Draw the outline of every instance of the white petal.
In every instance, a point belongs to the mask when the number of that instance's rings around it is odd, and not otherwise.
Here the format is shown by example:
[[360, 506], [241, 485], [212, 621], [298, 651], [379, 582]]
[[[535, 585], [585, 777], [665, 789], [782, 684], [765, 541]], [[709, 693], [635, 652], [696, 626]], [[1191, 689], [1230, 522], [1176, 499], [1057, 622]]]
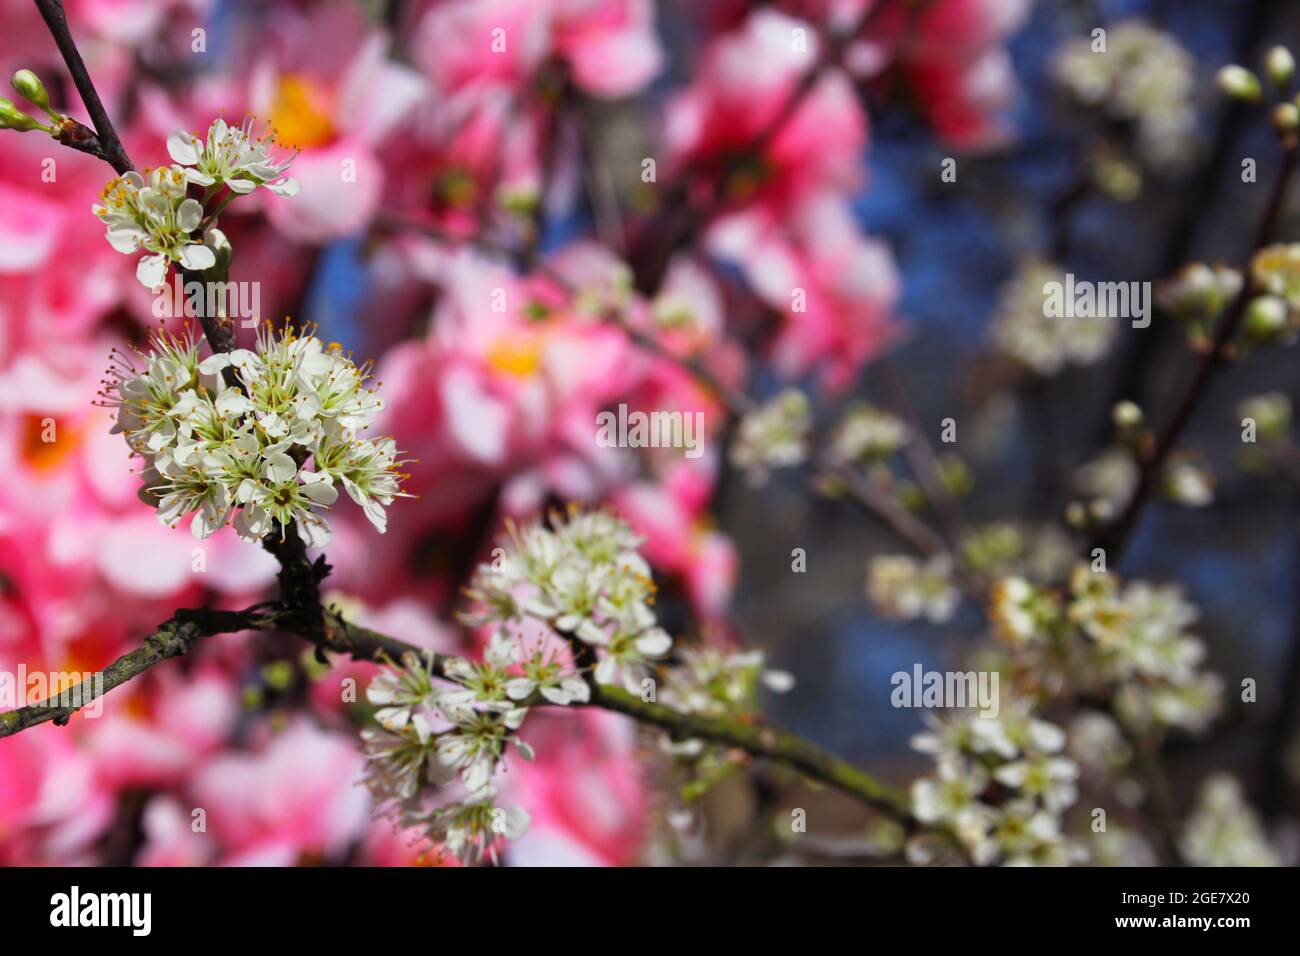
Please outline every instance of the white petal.
[[177, 211], [177, 224], [184, 232], [191, 232], [198, 227], [203, 218], [203, 206], [196, 199], [187, 198], [180, 205]]
[[[512, 700], [523, 700], [531, 694], [535, 688], [535, 682], [528, 678], [524, 677], [518, 677], [507, 681], [505, 685], [506, 694]], [[546, 695], [548, 689], [544, 689], [542, 694]]]
[[473, 792], [481, 789], [489, 783], [495, 768], [491, 759], [479, 758], [471, 764], [464, 772], [462, 776], [462, 781], [467, 789]]
[[164, 283], [167, 272], [167, 258], [160, 254], [142, 258], [138, 264], [136, 274], [138, 279], [142, 285], [151, 290], [156, 289]]
[[338, 499], [338, 492], [327, 479], [311, 477], [317, 473], [303, 472], [301, 476], [302, 484], [302, 493], [316, 504], [331, 505]]
[[191, 134], [182, 130], [178, 130], [171, 133], [167, 139], [167, 145], [168, 153], [175, 162], [187, 166], [192, 166], [198, 163], [199, 155], [197, 146], [198, 140]]
[[141, 239], [146, 238], [147, 234], [140, 230], [132, 228], [111, 228], [106, 231], [106, 238], [114, 250], [126, 254], [134, 253], [139, 247]]
[[266, 473], [273, 482], [284, 482], [292, 479], [297, 472], [297, 465], [291, 457], [283, 452], [279, 452], [268, 457], [265, 465]]
[[200, 372], [207, 375], [214, 375], [223, 370], [226, 366], [230, 364], [230, 357], [228, 353], [216, 353], [201, 361], [198, 367]]
[[670, 651], [672, 646], [672, 639], [666, 632], [659, 628], [655, 628], [639, 637], [634, 644], [640, 653], [649, 657], [662, 657]]
[[216, 262], [215, 252], [205, 245], [189, 244], [183, 248], [180, 261], [185, 268], [194, 271], [202, 271], [213, 267]]
[[777, 670], [767, 670], [762, 673], [760, 678], [764, 685], [774, 692], [779, 693], [785, 693], [792, 689], [795, 683], [794, 676], [785, 671]]
[[221, 416], [241, 415], [252, 409], [252, 402], [243, 394], [234, 388], [227, 388], [221, 394], [215, 403], [216, 410]]
[[504, 815], [504, 824], [503, 828], [504, 834], [508, 839], [516, 840], [522, 837], [527, 831], [531, 823], [531, 819], [528, 813], [520, 807], [512, 807], [507, 809]]
[[301, 189], [299, 181], [291, 177], [287, 177], [278, 183], [270, 183], [266, 184], [266, 188], [275, 194], [287, 197], [292, 197], [298, 195]]

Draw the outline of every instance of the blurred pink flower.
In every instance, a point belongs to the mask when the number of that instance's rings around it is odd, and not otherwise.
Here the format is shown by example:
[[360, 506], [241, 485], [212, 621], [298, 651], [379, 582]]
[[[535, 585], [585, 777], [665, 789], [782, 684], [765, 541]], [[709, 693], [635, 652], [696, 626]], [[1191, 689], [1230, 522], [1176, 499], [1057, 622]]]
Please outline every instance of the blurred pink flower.
[[[737, 32], [724, 34], [711, 43], [688, 87], [670, 102], [664, 134], [674, 169], [693, 169], [700, 191], [711, 185], [711, 177], [699, 173], [717, 173], [741, 150], [759, 142], [762, 151], [732, 183], [729, 201], [778, 220], [810, 196], [828, 189], [847, 190], [859, 185], [867, 134], [866, 117], [844, 72], [828, 69], [788, 117], [785, 111], [802, 78], [817, 63], [817, 33], [811, 25], [770, 9], [755, 10]], [[800, 29], [807, 38], [804, 49], [796, 49], [791, 37]], [[780, 119], [778, 131], [765, 140]], [[763, 70], [754, 70], [754, 63], [764, 63]]]
[[216, 849], [211, 839], [199, 825], [199, 820], [176, 799], [170, 796], [156, 796], [147, 804], [141, 821], [145, 840], [135, 860], [136, 865], [156, 867], [169, 866], [201, 866], [211, 861]]
[[105, 702], [104, 714], [86, 724], [85, 750], [99, 769], [99, 777], [113, 788], [170, 786], [182, 782], [199, 769], [201, 761], [223, 746], [241, 712], [238, 690], [231, 678], [210, 664], [182, 675], [171, 669], [158, 669], [147, 691], [133, 684], [129, 692], [121, 689]]
[[1026, 20], [1033, 0], [936, 0], [913, 11], [897, 2], [884, 14], [868, 45], [878, 52], [865, 58], [873, 65], [889, 60], [911, 90], [911, 99], [939, 134], [961, 149], [988, 149], [1002, 144], [1011, 133], [1002, 114], [1016, 95], [1017, 83], [1004, 43]]
[[635, 726], [623, 717], [606, 712], [584, 709], [566, 712], [539, 712], [530, 718], [524, 735], [538, 753], [536, 762], [512, 762], [507, 780], [512, 799], [522, 804], [533, 820], [528, 833], [509, 847], [509, 862], [518, 865], [625, 865], [635, 861], [643, 840], [647, 807], [645, 792], [640, 780], [640, 764], [635, 755]]
[[359, 6], [346, 0], [333, 0], [304, 13], [277, 10], [271, 28], [276, 42], [258, 45], [259, 53], [249, 71], [247, 101], [253, 113], [267, 120], [283, 144], [302, 150], [290, 170], [303, 188], [292, 201], [264, 196], [268, 218], [284, 235], [301, 242], [318, 243], [363, 230], [373, 217], [382, 194], [385, 172], [379, 145], [426, 92], [418, 73], [387, 58], [388, 36], [369, 27]]
[[414, 46], [416, 59], [443, 95], [479, 94], [496, 86], [522, 92], [551, 57], [568, 64], [576, 86], [595, 96], [614, 97], [630, 95], [644, 86], [661, 68], [663, 56], [654, 28], [654, 7], [650, 0], [538, 0], [526, 4], [510, 0], [453, 0], [435, 5], [418, 24]]
[[265, 742], [257, 752], [227, 752], [208, 761], [194, 778], [190, 791], [196, 806], [206, 810], [209, 830], [221, 843], [225, 865], [290, 865], [304, 856], [335, 858], [366, 831], [369, 797], [357, 784], [364, 761], [352, 738], [320, 729], [300, 718]]
[[902, 285], [892, 255], [884, 244], [863, 235], [850, 210], [836, 197], [824, 194], [810, 199], [781, 224], [748, 214], [732, 217], [717, 227], [710, 240], [719, 255], [738, 260], [751, 286], [764, 301], [782, 313], [784, 320], [772, 348], [777, 369], [786, 377], [797, 378], [819, 368], [826, 386], [839, 391], [849, 386], [864, 363], [884, 349], [896, 332], [890, 318]]
[[114, 809], [113, 797], [97, 778], [93, 763], [80, 753], [68, 729], [46, 724], [5, 740], [0, 749], [0, 861], [6, 865], [71, 864], [90, 861], [89, 848], [111, 822]]

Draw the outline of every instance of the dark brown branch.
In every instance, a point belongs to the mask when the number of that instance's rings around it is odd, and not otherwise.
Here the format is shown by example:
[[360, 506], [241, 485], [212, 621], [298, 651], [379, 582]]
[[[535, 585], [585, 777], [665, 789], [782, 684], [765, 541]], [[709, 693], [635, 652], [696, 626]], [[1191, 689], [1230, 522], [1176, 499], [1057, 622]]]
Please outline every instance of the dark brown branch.
[[35, 0], [35, 4], [55, 41], [94, 126], [96, 137], [87, 139], [84, 126], [74, 122], [70, 128], [65, 123], [66, 135], [61, 131], [59, 140], [73, 148], [105, 160], [120, 176], [134, 168], [101, 101], [70, 31], [61, 0]]
[[[1089, 548], [1104, 548], [1111, 564], [1117, 564], [1140, 515], [1157, 487], [1166, 463], [1200, 404], [1216, 371], [1228, 360], [1233, 342], [1255, 290], [1250, 277], [1250, 265], [1247, 261], [1240, 291], [1219, 323], [1213, 340], [1204, 353], [1193, 377], [1168, 424], [1158, 438], [1153, 452], [1140, 463], [1140, 475], [1136, 489], [1120, 516], [1094, 536]], [[1252, 254], [1272, 241], [1300, 155], [1295, 147], [1285, 150], [1280, 171], [1252, 247]]]

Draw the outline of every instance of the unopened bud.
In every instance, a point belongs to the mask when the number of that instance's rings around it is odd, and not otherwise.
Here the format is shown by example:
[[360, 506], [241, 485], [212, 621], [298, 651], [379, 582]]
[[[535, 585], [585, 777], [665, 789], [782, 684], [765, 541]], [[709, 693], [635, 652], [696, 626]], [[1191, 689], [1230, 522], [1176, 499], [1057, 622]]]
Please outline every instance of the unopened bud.
[[1278, 45], [1269, 50], [1266, 59], [1266, 69], [1271, 80], [1278, 87], [1284, 90], [1288, 88], [1293, 77], [1295, 68], [1295, 60], [1288, 48]]
[[1117, 428], [1125, 432], [1133, 430], [1141, 426], [1144, 419], [1143, 412], [1137, 404], [1131, 401], [1120, 401], [1112, 408], [1112, 419]]
[[1275, 107], [1272, 115], [1274, 124], [1279, 133], [1287, 137], [1295, 135], [1300, 129], [1300, 107], [1291, 102], [1284, 102]]
[[48, 113], [55, 115], [51, 109], [48, 93], [38, 76], [32, 71], [28, 69], [21, 69], [14, 73], [11, 79], [11, 85], [18, 94]]
[[1224, 92], [1235, 98], [1247, 101], [1258, 101], [1262, 95], [1261, 85], [1257, 77], [1250, 71], [1238, 65], [1230, 65], [1222, 68], [1217, 75], [1218, 84]]
[[15, 107], [12, 101], [0, 96], [0, 129], [11, 129], [19, 131], [27, 131], [46, 128], [34, 119]]
[[1257, 343], [1268, 342], [1277, 336], [1286, 326], [1289, 313], [1288, 305], [1284, 299], [1273, 295], [1264, 295], [1255, 298], [1248, 304], [1245, 317], [1245, 333], [1250, 340]]

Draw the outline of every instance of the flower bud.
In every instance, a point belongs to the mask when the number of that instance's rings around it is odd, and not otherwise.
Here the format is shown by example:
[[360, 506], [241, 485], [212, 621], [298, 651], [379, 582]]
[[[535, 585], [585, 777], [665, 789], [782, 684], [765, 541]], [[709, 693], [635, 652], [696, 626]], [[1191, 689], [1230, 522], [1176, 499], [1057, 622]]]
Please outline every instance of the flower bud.
[[1253, 298], [1247, 306], [1244, 327], [1245, 333], [1252, 342], [1261, 343], [1271, 341], [1286, 327], [1289, 311], [1286, 301], [1275, 295], [1264, 295]]
[[1275, 127], [1282, 136], [1287, 137], [1293, 136], [1300, 131], [1300, 107], [1291, 102], [1284, 102], [1275, 107], [1272, 116]]
[[1117, 428], [1123, 432], [1131, 431], [1141, 426], [1144, 419], [1143, 412], [1137, 404], [1131, 401], [1120, 401], [1112, 408], [1112, 419]]
[[21, 69], [14, 73], [11, 79], [11, 85], [18, 94], [34, 104], [52, 116], [56, 116], [50, 105], [48, 94], [39, 77], [32, 71], [28, 69]]
[[1266, 59], [1266, 69], [1271, 80], [1279, 88], [1283, 90], [1288, 88], [1293, 77], [1295, 68], [1295, 60], [1288, 48], [1278, 45], [1269, 50]]
[[1248, 398], [1238, 405], [1238, 416], [1242, 419], [1251, 419], [1255, 421], [1259, 439], [1266, 440], [1285, 439], [1289, 432], [1292, 414], [1291, 402], [1288, 396], [1280, 392], [1271, 392]]
[[1230, 65], [1222, 68], [1217, 75], [1218, 84], [1223, 91], [1234, 98], [1246, 101], [1258, 101], [1262, 95], [1261, 85], [1257, 77], [1250, 71], [1238, 65]]
[[11, 129], [19, 131], [27, 131], [47, 128], [40, 124], [34, 119], [16, 108], [12, 101], [0, 96], [0, 129]]

